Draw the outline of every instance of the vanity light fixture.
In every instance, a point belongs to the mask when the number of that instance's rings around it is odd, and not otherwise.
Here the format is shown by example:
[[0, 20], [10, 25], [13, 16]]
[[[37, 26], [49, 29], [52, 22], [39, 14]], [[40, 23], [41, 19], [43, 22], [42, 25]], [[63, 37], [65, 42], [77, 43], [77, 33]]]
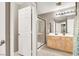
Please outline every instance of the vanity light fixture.
[[61, 2], [57, 2], [56, 5], [59, 6], [61, 5]]
[[72, 13], [76, 12], [73, 10], [69, 10], [71, 11], [67, 11], [56, 13], [56, 15], [63, 15], [71, 13]]

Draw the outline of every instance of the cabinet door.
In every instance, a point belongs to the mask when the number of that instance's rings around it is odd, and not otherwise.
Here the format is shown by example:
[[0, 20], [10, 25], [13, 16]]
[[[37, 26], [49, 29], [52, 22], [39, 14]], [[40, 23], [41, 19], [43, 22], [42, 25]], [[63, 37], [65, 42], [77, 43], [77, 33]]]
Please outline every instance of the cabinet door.
[[47, 46], [51, 48], [55, 48], [56, 42], [55, 41], [55, 37], [53, 36], [49, 36], [47, 42]]
[[55, 48], [56, 46], [56, 40], [54, 36], [52, 38], [52, 42], [51, 40], [52, 44], [52, 48]]
[[61, 40], [61, 50], [63, 50], [64, 52], [65, 48], [65, 37], [61, 37], [60, 42]]
[[73, 42], [71, 37], [66, 37], [65, 44], [65, 51], [70, 52], [74, 51], [73, 50]]
[[56, 49], [63, 50], [64, 50], [64, 37], [56, 37]]

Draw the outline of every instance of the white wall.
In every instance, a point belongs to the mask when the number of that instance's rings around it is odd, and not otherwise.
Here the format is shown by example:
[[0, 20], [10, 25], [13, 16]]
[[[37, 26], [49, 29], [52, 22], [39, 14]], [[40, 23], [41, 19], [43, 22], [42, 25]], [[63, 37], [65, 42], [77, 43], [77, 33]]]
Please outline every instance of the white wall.
[[[4, 2], [0, 2], [0, 40], [5, 40], [5, 3]], [[6, 47], [5, 44], [2, 46], [0, 46], [0, 55], [5, 55], [6, 49], [5, 51]]]
[[72, 35], [74, 35], [74, 20], [76, 19], [72, 18], [74, 19], [67, 19], [67, 32]]
[[14, 9], [14, 18], [13, 16], [14, 20], [14, 32], [15, 30], [14, 35], [14, 40], [15, 38], [14, 43], [14, 51], [17, 51], [18, 49], [18, 5], [15, 4], [13, 11]]

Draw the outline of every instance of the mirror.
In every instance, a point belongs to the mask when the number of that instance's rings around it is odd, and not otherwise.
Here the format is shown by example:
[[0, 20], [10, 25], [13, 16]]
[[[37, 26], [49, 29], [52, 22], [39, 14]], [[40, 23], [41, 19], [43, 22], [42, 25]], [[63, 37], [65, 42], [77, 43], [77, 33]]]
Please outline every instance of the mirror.
[[66, 32], [67, 34], [67, 19], [64, 17], [60, 18], [55, 18], [54, 22], [55, 20], [55, 33], [56, 35], [62, 33], [64, 36]]
[[54, 27], [55, 25], [54, 30], [55, 28], [55, 33], [56, 35], [61, 34], [66, 35], [64, 34], [68, 34], [73, 35], [74, 33], [74, 18], [73, 17], [67, 18], [69, 17], [63, 17], [59, 18], [55, 18], [54, 21], [55, 22]]

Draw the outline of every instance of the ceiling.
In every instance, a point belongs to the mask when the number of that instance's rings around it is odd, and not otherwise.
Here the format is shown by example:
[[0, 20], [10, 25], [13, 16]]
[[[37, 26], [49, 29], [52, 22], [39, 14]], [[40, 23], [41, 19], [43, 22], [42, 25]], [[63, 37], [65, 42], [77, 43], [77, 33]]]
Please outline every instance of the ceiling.
[[37, 2], [37, 6], [38, 14], [41, 14], [54, 11], [61, 9], [68, 8], [76, 5], [75, 4], [74, 2], [62, 2], [60, 6], [56, 5], [57, 2]]

